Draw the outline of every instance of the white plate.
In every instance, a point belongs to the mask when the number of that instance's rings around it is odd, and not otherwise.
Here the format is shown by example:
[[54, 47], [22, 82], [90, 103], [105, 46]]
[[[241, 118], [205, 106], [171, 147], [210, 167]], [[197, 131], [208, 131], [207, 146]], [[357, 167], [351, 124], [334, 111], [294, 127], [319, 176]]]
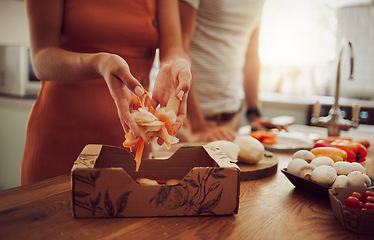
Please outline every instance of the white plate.
[[303, 133], [289, 132], [279, 131], [281, 132], [276, 133], [276, 143], [274, 144], [264, 144], [265, 148], [266, 149], [270, 151], [295, 151], [299, 150], [304, 149], [310, 150], [314, 145], [314, 141], [304, 134]]

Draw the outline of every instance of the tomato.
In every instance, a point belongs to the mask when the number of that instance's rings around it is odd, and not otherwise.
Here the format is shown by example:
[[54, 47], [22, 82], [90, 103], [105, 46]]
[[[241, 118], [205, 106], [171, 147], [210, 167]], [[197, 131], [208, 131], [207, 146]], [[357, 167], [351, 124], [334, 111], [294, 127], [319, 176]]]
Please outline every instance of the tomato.
[[362, 209], [373, 210], [374, 210], [374, 203], [368, 202], [364, 204], [362, 208]]
[[359, 198], [352, 196], [350, 196], [345, 200], [344, 205], [345, 206], [351, 208], [357, 209], [361, 208], [361, 206], [360, 202], [363, 203], [357, 199]]
[[374, 196], [367, 196], [364, 201], [364, 203], [366, 203], [371, 202], [369, 203], [374, 203]]
[[365, 203], [365, 199], [369, 196], [370, 196], [374, 197], [374, 192], [372, 191], [366, 190], [368, 191], [365, 191], [362, 197], [362, 199]]
[[362, 195], [358, 192], [352, 192], [350, 196], [356, 197], [359, 201], [362, 201], [363, 200]]

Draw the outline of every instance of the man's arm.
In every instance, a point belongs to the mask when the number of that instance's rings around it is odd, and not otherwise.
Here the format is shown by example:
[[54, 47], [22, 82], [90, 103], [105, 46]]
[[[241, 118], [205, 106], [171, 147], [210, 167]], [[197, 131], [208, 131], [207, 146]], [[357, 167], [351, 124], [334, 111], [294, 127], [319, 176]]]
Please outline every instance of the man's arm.
[[[192, 63], [192, 78], [190, 91], [188, 96], [187, 107], [187, 121], [184, 121], [189, 128], [193, 136], [191, 141], [201, 142], [199, 141], [207, 142], [217, 140], [226, 140], [233, 141], [235, 137], [235, 134], [232, 130], [225, 126], [218, 127], [212, 128], [208, 127], [204, 116], [199, 104], [195, 86], [194, 68]], [[179, 4], [181, 23], [183, 42], [186, 51], [190, 54], [190, 44], [194, 35], [197, 11], [194, 7], [180, 0]]]
[[[194, 68], [192, 64], [192, 78], [190, 91], [187, 102], [187, 111], [188, 115], [187, 117], [189, 126], [192, 132], [199, 131], [203, 130], [206, 125], [204, 116], [202, 112], [199, 104], [195, 87], [195, 81], [193, 71]], [[196, 15], [197, 12], [195, 8], [184, 2], [180, 0], [179, 4], [181, 24], [183, 43], [185, 49], [188, 54], [190, 54], [190, 44], [192, 40], [194, 33], [195, 29]]]
[[255, 110], [260, 105], [259, 94], [259, 86], [261, 66], [260, 58], [258, 53], [259, 47], [259, 37], [260, 29], [256, 28], [252, 33], [248, 46], [245, 58], [245, 62], [243, 70], [244, 79], [243, 80], [243, 87], [245, 94], [245, 100], [246, 106], [249, 111], [247, 111], [247, 119], [249, 123], [252, 127], [252, 129], [270, 129], [272, 128], [285, 129], [285, 127], [281, 125], [274, 124], [269, 120], [262, 117], [260, 113]]

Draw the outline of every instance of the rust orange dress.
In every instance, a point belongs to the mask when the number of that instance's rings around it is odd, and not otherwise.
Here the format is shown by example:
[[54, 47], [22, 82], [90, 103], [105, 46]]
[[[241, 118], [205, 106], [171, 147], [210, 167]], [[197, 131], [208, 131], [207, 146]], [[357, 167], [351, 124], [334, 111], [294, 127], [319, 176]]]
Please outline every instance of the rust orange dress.
[[[86, 144], [103, 144], [117, 146], [121, 146], [125, 138], [115, 104], [103, 79], [93, 79], [88, 81], [72, 84], [61, 84], [51, 81], [42, 81], [42, 86], [28, 120], [26, 141], [21, 171], [21, 186], [48, 178], [69, 173], [74, 162]], [[118, 54], [126, 60], [130, 67], [131, 72], [147, 89], [149, 81], [149, 75], [159, 38], [156, 21], [156, 0], [66, 0], [65, 4], [63, 24], [61, 35], [61, 47], [69, 51], [85, 53], [107, 52]]]

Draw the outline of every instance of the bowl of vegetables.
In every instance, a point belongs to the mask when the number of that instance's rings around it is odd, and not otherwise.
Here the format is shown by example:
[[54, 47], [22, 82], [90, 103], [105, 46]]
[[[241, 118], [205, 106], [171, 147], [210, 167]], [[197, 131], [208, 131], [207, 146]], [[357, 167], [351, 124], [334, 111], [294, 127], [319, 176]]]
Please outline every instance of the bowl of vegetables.
[[300, 150], [294, 153], [287, 167], [281, 170], [291, 182], [296, 187], [329, 199], [328, 191], [329, 189], [340, 188], [358, 188], [365, 189], [374, 188], [374, 178], [366, 174], [366, 170], [363, 164], [365, 159], [359, 158], [363, 161], [358, 162], [354, 161], [347, 161], [347, 152], [341, 148], [329, 147], [316, 147], [310, 150]]
[[359, 233], [371, 234], [374, 233], [374, 189], [350, 188], [336, 188], [329, 190], [329, 195], [330, 201], [332, 208], [334, 214], [341, 224], [347, 229], [354, 232]]

